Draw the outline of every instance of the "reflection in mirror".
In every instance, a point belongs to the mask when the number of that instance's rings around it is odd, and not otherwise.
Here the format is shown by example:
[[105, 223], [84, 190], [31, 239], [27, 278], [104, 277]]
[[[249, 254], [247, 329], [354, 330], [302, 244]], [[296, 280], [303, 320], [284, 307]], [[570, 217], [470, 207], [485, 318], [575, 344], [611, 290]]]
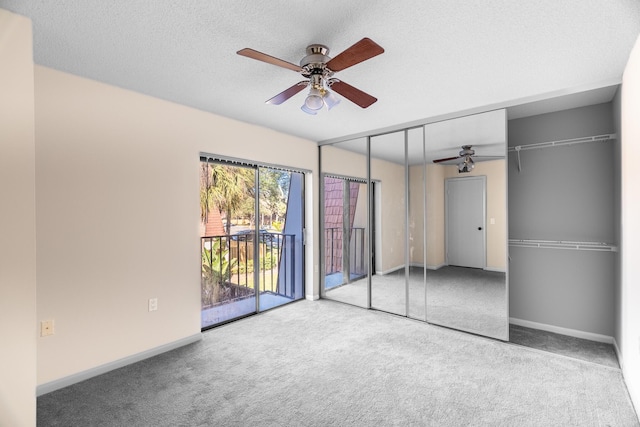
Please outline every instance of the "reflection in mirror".
[[321, 147], [321, 157], [323, 216], [324, 232], [322, 246], [324, 254], [321, 292], [323, 297], [363, 307], [368, 307], [368, 242], [367, 213], [367, 143], [366, 139], [359, 139]]
[[427, 322], [434, 323], [508, 341], [507, 228], [506, 185], [506, 115], [504, 109], [491, 112], [425, 125], [427, 202]]
[[371, 158], [370, 162], [371, 178], [374, 182], [373, 200], [375, 232], [374, 245], [374, 267], [371, 283], [371, 304], [373, 308], [400, 315], [406, 315], [407, 311], [406, 305], [407, 283], [405, 276], [406, 222], [405, 135], [404, 131], [372, 137], [370, 146]]
[[408, 223], [408, 253], [410, 269], [408, 279], [409, 284], [408, 293], [408, 317], [426, 321], [426, 295], [425, 272], [426, 264], [425, 241], [425, 205], [426, 183], [424, 129], [421, 127], [408, 130], [408, 149], [407, 153], [409, 172], [408, 176], [409, 190]]

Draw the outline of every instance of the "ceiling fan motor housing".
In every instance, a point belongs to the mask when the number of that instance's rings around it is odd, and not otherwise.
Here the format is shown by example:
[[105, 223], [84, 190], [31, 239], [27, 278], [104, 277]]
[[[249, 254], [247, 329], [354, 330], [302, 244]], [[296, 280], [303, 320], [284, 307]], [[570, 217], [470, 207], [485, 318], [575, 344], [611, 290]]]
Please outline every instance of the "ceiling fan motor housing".
[[328, 55], [329, 49], [327, 46], [319, 44], [314, 44], [307, 47], [306, 50], [307, 55], [300, 61], [300, 65], [303, 69], [301, 73], [304, 76], [309, 78], [314, 75], [318, 75], [324, 78], [330, 77], [331, 72], [326, 67], [326, 63], [331, 59]]
[[471, 156], [475, 155], [475, 150], [471, 149], [471, 145], [466, 145], [462, 146], [463, 149], [459, 152], [459, 156]]

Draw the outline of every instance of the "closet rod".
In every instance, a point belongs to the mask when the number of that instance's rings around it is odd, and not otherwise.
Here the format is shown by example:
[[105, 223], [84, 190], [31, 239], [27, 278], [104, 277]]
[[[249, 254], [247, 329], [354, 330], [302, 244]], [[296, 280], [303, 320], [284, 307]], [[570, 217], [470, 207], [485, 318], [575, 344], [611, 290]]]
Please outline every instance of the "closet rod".
[[617, 138], [617, 134], [604, 134], [595, 136], [576, 138], [556, 141], [552, 141], [532, 144], [521, 145], [508, 148], [508, 152], [517, 152], [526, 150], [543, 148], [576, 144], [597, 141], [602, 142], [612, 140]]
[[589, 251], [596, 251], [617, 252], [618, 250], [617, 246], [608, 243], [598, 242], [588, 242], [566, 241], [532, 240], [534, 239], [509, 239], [509, 246], [522, 247], [527, 247], [549, 249], [565, 249]]

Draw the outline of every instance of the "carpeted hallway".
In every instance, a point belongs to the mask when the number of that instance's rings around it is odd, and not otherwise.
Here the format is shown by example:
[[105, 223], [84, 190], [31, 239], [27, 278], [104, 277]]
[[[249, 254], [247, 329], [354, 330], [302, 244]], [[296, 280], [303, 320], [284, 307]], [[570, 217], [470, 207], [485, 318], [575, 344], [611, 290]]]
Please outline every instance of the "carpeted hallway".
[[202, 341], [120, 369], [38, 398], [38, 426], [319, 426], [420, 425], [447, 426], [639, 426], [619, 370], [447, 329], [379, 312], [366, 310], [330, 301], [299, 302], [205, 332]]

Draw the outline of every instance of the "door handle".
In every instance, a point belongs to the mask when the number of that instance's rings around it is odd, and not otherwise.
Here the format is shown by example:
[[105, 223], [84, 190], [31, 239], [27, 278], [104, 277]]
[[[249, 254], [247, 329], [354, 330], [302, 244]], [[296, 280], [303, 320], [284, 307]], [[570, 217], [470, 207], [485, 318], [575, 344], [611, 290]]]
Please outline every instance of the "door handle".
[[483, 227], [478, 227], [478, 231], [479, 229], [481, 232], [482, 228]]

